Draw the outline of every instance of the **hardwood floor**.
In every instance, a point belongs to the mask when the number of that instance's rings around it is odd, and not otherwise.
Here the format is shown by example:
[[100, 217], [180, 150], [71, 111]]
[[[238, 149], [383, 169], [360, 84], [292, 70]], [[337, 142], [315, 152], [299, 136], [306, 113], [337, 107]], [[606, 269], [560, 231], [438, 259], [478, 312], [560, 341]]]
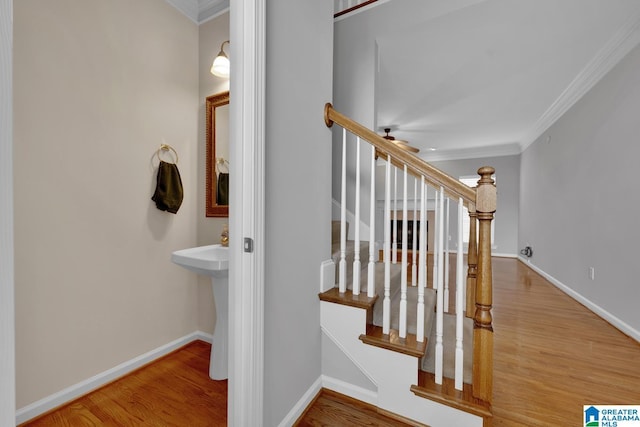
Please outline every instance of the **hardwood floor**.
[[378, 412], [376, 407], [348, 397], [330, 390], [323, 389], [306, 411], [294, 425], [296, 427], [315, 427], [328, 426], [335, 427], [368, 426], [390, 427], [407, 426], [408, 424], [396, 420]]
[[[494, 362], [493, 427], [528, 427], [571, 426], [583, 425], [583, 405], [596, 404], [629, 404], [640, 405], [640, 344], [622, 333], [561, 291], [516, 259], [493, 258], [494, 291], [493, 296]], [[332, 422], [330, 406], [318, 400], [314, 405], [323, 405], [321, 412], [308, 419], [311, 411], [300, 420], [301, 425], [349, 426], [353, 424]], [[360, 425], [385, 425], [386, 419], [370, 411], [360, 413], [357, 407], [352, 407], [350, 411], [359, 413]]]
[[[494, 295], [494, 397], [493, 401], [494, 427], [582, 426], [583, 404], [640, 404], [640, 344], [620, 332], [515, 259], [493, 258]], [[226, 426], [227, 382], [210, 381], [207, 374], [210, 345], [196, 341], [159, 361], [25, 425], [30, 426], [188, 426]], [[379, 413], [373, 407], [335, 393], [324, 391], [319, 396], [298, 421], [298, 426], [400, 426], [405, 424]]]
[[226, 426], [227, 422], [226, 410], [227, 406], [227, 381], [213, 381], [208, 376], [210, 344], [200, 341], [195, 341], [161, 359], [41, 417], [21, 425], [31, 427], [86, 426]]
[[640, 344], [617, 330], [605, 321], [568, 296], [517, 260], [494, 258], [493, 267], [494, 277], [494, 398], [493, 402], [494, 426], [583, 426], [583, 405], [596, 404], [640, 404]]

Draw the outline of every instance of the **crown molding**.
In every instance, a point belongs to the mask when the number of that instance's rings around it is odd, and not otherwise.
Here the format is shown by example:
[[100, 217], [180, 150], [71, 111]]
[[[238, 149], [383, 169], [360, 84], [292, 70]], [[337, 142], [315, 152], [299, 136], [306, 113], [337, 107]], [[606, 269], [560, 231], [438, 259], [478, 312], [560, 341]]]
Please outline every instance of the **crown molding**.
[[609, 41], [581, 71], [555, 101], [536, 122], [523, 138], [520, 144], [522, 152], [546, 131], [600, 80], [634, 48], [640, 43], [640, 10], [633, 15], [626, 22]]
[[197, 24], [201, 24], [220, 15], [228, 10], [230, 6], [229, 0], [164, 0], [177, 9], [195, 23]]
[[199, 9], [198, 5], [197, 0], [164, 0], [168, 3], [177, 9], [195, 23], [198, 24], [198, 15]]
[[198, 0], [199, 9], [198, 16], [198, 23], [201, 24], [215, 18], [228, 11], [230, 7], [230, 0]]

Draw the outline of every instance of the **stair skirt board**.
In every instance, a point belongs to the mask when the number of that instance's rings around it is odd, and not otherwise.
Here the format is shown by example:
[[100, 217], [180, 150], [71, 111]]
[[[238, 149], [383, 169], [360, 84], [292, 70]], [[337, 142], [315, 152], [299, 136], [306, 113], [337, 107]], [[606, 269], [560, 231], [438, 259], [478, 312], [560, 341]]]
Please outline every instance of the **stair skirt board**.
[[200, 340], [210, 343], [212, 342], [212, 335], [200, 331], [196, 331], [118, 365], [110, 369], [39, 400], [17, 410], [16, 413], [16, 426], [23, 423], [82, 396], [139, 368], [180, 348], [193, 341]]
[[[482, 427], [483, 422], [482, 418], [427, 399], [415, 396], [410, 389], [418, 381], [418, 358], [365, 344], [357, 338], [366, 331], [366, 312], [362, 309], [321, 301], [321, 326], [323, 331], [377, 386], [377, 402], [371, 403], [383, 410], [435, 427], [448, 427], [454, 425], [470, 427]], [[345, 387], [341, 392], [357, 399], [360, 397], [350, 395], [349, 387]]]

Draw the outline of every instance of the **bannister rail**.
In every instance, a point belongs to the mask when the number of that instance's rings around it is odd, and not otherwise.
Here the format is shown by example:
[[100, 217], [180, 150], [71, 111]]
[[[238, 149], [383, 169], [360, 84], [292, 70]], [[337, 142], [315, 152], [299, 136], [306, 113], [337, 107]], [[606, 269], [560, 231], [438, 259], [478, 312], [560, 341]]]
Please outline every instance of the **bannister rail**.
[[337, 18], [374, 3], [378, 0], [376, 0], [340, 0], [334, 0], [334, 18]]
[[395, 144], [385, 139], [357, 122], [352, 120], [335, 110], [331, 103], [326, 103], [324, 111], [325, 124], [329, 127], [336, 123], [345, 129], [365, 140], [374, 146], [382, 153], [384, 158], [390, 154], [394, 166], [401, 168], [406, 165], [410, 174], [418, 177], [423, 176], [431, 186], [438, 188], [443, 187], [448, 195], [456, 199], [461, 197], [467, 203], [474, 203], [476, 196], [475, 190], [431, 165], [425, 161], [400, 148]]
[[[442, 384], [445, 376], [445, 359], [451, 360], [447, 342], [455, 342], [454, 380], [456, 389], [463, 390], [463, 382], [471, 382], [474, 397], [490, 403], [492, 399], [493, 357], [491, 233], [491, 226], [496, 208], [496, 187], [493, 178], [494, 168], [486, 166], [478, 169], [478, 185], [472, 188], [340, 113], [327, 103], [324, 110], [324, 122], [329, 128], [335, 123], [342, 127], [341, 199], [339, 278], [338, 289], [342, 295], [350, 290], [355, 297], [361, 293], [361, 278], [369, 297], [377, 293], [382, 296], [382, 312], [377, 325], [382, 327], [382, 335], [390, 335], [394, 329], [401, 340], [415, 333], [415, 342], [433, 342], [433, 362], [423, 369], [433, 369], [435, 384]], [[347, 132], [356, 136], [355, 164], [351, 170], [355, 178], [354, 219], [355, 228], [354, 239], [348, 243], [353, 248], [352, 259], [347, 263], [346, 205], [347, 201]], [[370, 225], [368, 264], [363, 270], [360, 251], [361, 195], [361, 161], [371, 162], [369, 221]], [[375, 204], [376, 161], [378, 157], [385, 161], [382, 260], [379, 279], [376, 279], [375, 240], [376, 209]], [[450, 237], [451, 199], [457, 216], [455, 262], [455, 309], [450, 304]], [[466, 271], [463, 265], [463, 214], [470, 218]], [[431, 288], [427, 287], [427, 232], [433, 238]], [[433, 188], [433, 227], [427, 220], [429, 194], [427, 185]], [[412, 216], [409, 211], [408, 173], [418, 178], [413, 182]], [[370, 158], [361, 155], [361, 144], [364, 140], [370, 144]], [[410, 220], [412, 223], [412, 262], [408, 253]], [[445, 318], [448, 325], [455, 324], [455, 337], [445, 329]], [[473, 328], [473, 340], [464, 338], [464, 329], [471, 333], [471, 324]], [[352, 268], [352, 281], [349, 289], [347, 268]], [[403, 224], [397, 224], [399, 213]], [[409, 312], [415, 317], [409, 322]]]

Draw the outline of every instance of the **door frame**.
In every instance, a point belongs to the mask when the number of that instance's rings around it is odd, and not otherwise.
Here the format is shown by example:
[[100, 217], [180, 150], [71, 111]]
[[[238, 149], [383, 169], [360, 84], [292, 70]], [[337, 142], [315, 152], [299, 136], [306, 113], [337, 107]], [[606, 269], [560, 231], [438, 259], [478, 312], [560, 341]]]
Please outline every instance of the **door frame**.
[[[265, 52], [266, 0], [240, 0], [232, 2], [230, 9], [230, 48], [231, 68], [230, 91], [231, 95], [230, 110], [230, 161], [234, 166], [235, 179], [231, 181], [229, 222], [230, 226], [230, 336], [229, 360], [228, 425], [233, 426], [263, 426], [264, 342], [264, 297], [265, 259], [264, 246], [265, 227], [264, 218], [265, 206], [264, 185], [265, 169]], [[246, 247], [248, 238], [251, 243], [251, 251]]]
[[13, 0], [0, 0], [0, 163], [0, 379], [0, 425], [15, 425], [16, 394], [15, 389], [15, 309], [13, 211], [13, 101], [12, 63], [13, 41]]

